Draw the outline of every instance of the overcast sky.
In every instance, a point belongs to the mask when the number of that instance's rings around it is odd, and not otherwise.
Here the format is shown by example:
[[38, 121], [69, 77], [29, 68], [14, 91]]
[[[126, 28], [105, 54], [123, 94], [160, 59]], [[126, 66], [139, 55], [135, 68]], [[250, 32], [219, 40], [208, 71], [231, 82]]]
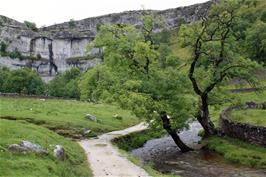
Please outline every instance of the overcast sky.
[[71, 19], [78, 20], [86, 18], [91, 17], [117, 12], [122, 12], [128, 10], [137, 10], [145, 8], [146, 9], [162, 10], [164, 9], [190, 5], [208, 1], [206, 0], [0, 0], [0, 14], [12, 18], [21, 22], [25, 20], [31, 21], [36, 23], [38, 27], [45, 25], [48, 26], [57, 23], [61, 23], [67, 21]]

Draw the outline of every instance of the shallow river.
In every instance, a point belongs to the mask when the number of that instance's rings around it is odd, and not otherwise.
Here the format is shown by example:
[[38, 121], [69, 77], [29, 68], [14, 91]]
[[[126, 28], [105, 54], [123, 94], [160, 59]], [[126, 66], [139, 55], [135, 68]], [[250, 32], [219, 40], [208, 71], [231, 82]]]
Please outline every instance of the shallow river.
[[146, 163], [150, 163], [159, 171], [166, 174], [171, 174], [180, 175], [184, 177], [256, 177], [266, 177], [266, 170], [258, 170], [240, 166], [233, 165], [225, 162], [221, 156], [208, 150], [204, 149], [200, 149], [201, 146], [196, 143], [201, 139], [198, 135], [199, 130], [201, 129], [201, 125], [197, 122], [190, 123], [190, 130], [185, 130], [179, 133], [180, 137], [185, 142], [190, 146], [194, 148], [199, 149], [194, 151], [182, 154], [177, 147], [171, 138], [168, 136], [148, 141], [143, 147], [136, 149], [131, 152], [132, 155], [140, 158]]

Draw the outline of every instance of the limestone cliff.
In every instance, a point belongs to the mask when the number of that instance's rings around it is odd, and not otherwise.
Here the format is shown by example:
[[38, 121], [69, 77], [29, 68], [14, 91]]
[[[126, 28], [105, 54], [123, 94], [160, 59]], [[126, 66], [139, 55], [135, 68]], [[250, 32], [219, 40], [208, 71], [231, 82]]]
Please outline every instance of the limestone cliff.
[[[97, 58], [88, 60], [86, 59], [75, 61], [69, 59], [76, 58], [81, 58], [85, 55], [86, 47], [95, 37], [98, 25], [103, 24], [132, 24], [136, 26], [141, 26], [142, 24], [140, 19], [141, 11], [127, 11], [127, 12], [111, 14], [102, 16], [84, 19], [82, 20], [53, 25], [48, 27], [41, 28], [35, 31], [30, 29], [24, 24], [4, 16], [0, 16], [0, 41], [7, 44], [7, 52], [18, 52], [23, 55], [23, 59], [13, 58], [13, 59], [9, 56], [0, 56], [0, 66], [5, 66], [14, 69], [22, 67], [31, 67], [39, 72], [43, 78], [52, 76], [57, 72], [62, 72], [74, 66], [86, 70], [100, 63], [101, 60]], [[206, 9], [210, 5], [210, 1], [202, 4], [198, 4], [190, 6], [171, 9], [160, 11], [155, 11], [153, 12], [163, 17], [170, 28], [175, 28], [184, 22], [188, 23], [198, 19], [198, 13]], [[39, 60], [33, 60], [32, 58], [39, 56]]]

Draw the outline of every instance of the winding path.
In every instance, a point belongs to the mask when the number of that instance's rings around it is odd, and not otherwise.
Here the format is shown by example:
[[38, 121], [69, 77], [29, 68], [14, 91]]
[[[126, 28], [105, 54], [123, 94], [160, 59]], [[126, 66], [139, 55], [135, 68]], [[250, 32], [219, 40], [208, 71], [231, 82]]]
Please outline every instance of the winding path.
[[148, 127], [143, 123], [131, 127], [123, 130], [110, 132], [102, 135], [97, 138], [99, 139], [88, 139], [80, 141], [79, 143], [86, 153], [91, 168], [95, 177], [111, 176], [114, 177], [145, 177], [149, 176], [147, 172], [142, 169], [131, 162], [125, 157], [119, 153], [118, 149], [112, 145], [111, 140], [117, 137], [128, 134], [134, 132], [143, 130]]

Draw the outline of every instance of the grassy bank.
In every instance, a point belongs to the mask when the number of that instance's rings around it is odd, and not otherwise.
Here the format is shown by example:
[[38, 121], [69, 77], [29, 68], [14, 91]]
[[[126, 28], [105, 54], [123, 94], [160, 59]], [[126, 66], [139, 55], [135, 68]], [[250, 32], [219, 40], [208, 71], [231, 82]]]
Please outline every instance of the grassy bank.
[[237, 164], [247, 165], [247, 166], [259, 168], [266, 168], [266, 148], [265, 148], [247, 143], [240, 140], [227, 137], [222, 137], [224, 138], [218, 137], [211, 137], [205, 141], [210, 149], [215, 151], [220, 154], [223, 155], [226, 160], [232, 163]]
[[[258, 103], [261, 103], [265, 101], [266, 99], [266, 91], [263, 91], [259, 92], [255, 92], [237, 93], [231, 93], [227, 96], [234, 98], [230, 102], [217, 106], [210, 106], [210, 117], [211, 119], [218, 128], [219, 126], [219, 118], [221, 113], [225, 108], [230, 106], [239, 104], [243, 104], [247, 102], [254, 101]], [[248, 119], [252, 121], [253, 118], [249, 117]], [[265, 118], [264, 117], [263, 121], [266, 122]], [[260, 112], [260, 110], [256, 110], [259, 112]]]
[[[48, 176], [59, 177], [88, 177], [92, 176], [92, 174], [88, 167], [85, 154], [81, 148], [77, 143], [67, 140], [53, 132], [45, 128], [31, 124], [30, 124], [25, 121], [16, 121], [4, 120], [0, 119], [0, 133], [1, 137], [0, 146], [0, 176], [5, 177], [44, 177]], [[7, 149], [10, 144], [19, 143], [23, 140], [27, 140], [40, 145], [48, 149], [49, 155], [23, 154], [14, 154], [10, 153]], [[63, 161], [64, 162], [58, 160], [52, 155], [54, 146], [60, 144], [65, 148], [67, 156], [67, 160]]]
[[262, 126], [266, 127], [266, 110], [252, 109], [247, 109], [245, 110], [236, 110], [231, 112], [230, 115], [230, 119], [236, 122], [246, 123], [249, 124], [258, 126]]
[[[265, 168], [266, 150], [265, 148], [247, 143], [243, 141], [231, 138], [225, 137], [212, 137], [205, 141], [210, 149], [214, 150], [218, 153], [224, 156], [225, 159], [229, 162], [260, 168]], [[232, 94], [230, 95], [234, 96], [234, 101], [230, 103], [227, 103], [217, 107], [210, 107], [210, 112], [212, 121], [214, 122], [217, 127], [219, 127], [219, 118], [220, 114], [225, 108], [234, 104], [243, 104], [249, 101], [254, 101], [260, 103], [266, 100], [266, 91], [262, 91], [260, 92], [238, 93]], [[236, 121], [239, 121], [257, 125], [258, 123], [263, 126], [266, 126], [265, 111], [257, 109], [255, 110], [249, 110], [245, 110], [233, 111], [230, 116]]]
[[153, 131], [149, 129], [139, 132], [136, 132], [120, 137], [114, 139], [113, 142], [113, 143], [121, 149], [125, 151], [130, 151], [137, 148], [142, 147], [148, 140], [161, 137], [162, 135], [162, 133], [160, 132]]
[[[110, 105], [98, 104], [91, 104], [89, 103], [71, 100], [64, 100], [46, 99], [45, 101], [40, 99], [24, 98], [16, 98], [0, 97], [0, 117], [10, 119], [25, 120], [32, 123], [40, 125], [53, 130], [62, 135], [67, 136], [73, 137], [78, 136], [82, 133], [84, 128], [90, 129], [96, 134], [122, 129], [130, 126], [135, 124], [139, 122], [139, 120], [129, 112], [121, 109], [115, 106]], [[85, 114], [90, 114], [97, 117], [97, 122], [91, 121], [85, 118]], [[113, 114], [117, 114], [123, 118], [120, 120], [113, 118]]]

